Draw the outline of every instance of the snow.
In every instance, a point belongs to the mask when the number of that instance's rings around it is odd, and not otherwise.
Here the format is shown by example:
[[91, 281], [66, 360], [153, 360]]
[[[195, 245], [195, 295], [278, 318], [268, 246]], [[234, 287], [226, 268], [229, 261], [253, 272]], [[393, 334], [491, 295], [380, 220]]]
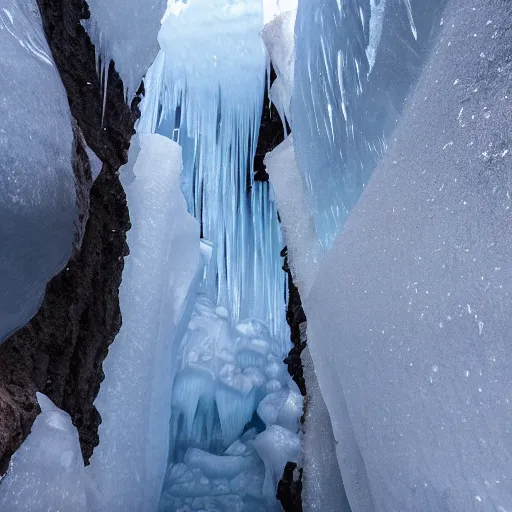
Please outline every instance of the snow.
[[83, 23], [96, 49], [98, 64], [98, 75], [104, 76], [110, 60], [114, 61], [117, 70], [124, 84], [127, 99], [130, 100], [138, 89], [142, 79], [158, 52], [158, 46], [156, 38], [160, 27], [160, 22], [165, 12], [166, 0], [87, 0], [91, 16]]
[[[125, 184], [132, 226], [127, 236], [131, 254], [126, 258], [120, 293], [120, 300], [123, 324], [104, 363], [105, 378], [95, 404], [103, 419], [99, 429], [100, 443], [93, 455], [88, 470], [102, 496], [102, 510], [148, 511], [156, 510], [167, 461], [166, 447], [169, 439], [168, 424], [170, 415], [173, 362], [179, 342], [178, 335], [181, 322], [187, 323], [187, 301], [193, 299], [202, 271], [199, 247], [199, 225], [187, 211], [185, 200], [180, 192], [181, 149], [176, 143], [159, 135], [142, 135], [139, 140], [141, 149], [133, 169], [135, 180]], [[121, 170], [122, 181], [130, 178]]]
[[18, 2], [14, 0], [0, 0], [0, 62], [2, 93], [0, 100], [0, 256], [0, 342], [12, 332], [27, 323], [37, 311], [47, 283], [67, 262], [71, 254], [77, 219], [75, 183], [71, 160], [73, 137], [67, 97], [46, 42], [36, 1]]
[[91, 510], [90, 505], [94, 503], [94, 492], [85, 471], [77, 431], [73, 424], [69, 415], [55, 406], [45, 395], [38, 393], [37, 397], [41, 410], [32, 427], [32, 431], [12, 459], [9, 474], [1, 481], [0, 508], [5, 511], [14, 512], [65, 510], [84, 512]]
[[295, 285], [300, 289], [301, 297], [306, 298], [313, 284], [322, 253], [315, 230], [313, 217], [306, 206], [306, 195], [301, 177], [298, 170], [295, 156], [293, 135], [291, 135], [271, 152], [266, 155], [264, 162], [271, 181], [282, 221], [283, 236], [288, 250], [289, 262]]
[[291, 126], [292, 122], [290, 111], [290, 105], [293, 87], [294, 73], [294, 29], [296, 17], [296, 8], [280, 14], [265, 25], [261, 33], [261, 36], [264, 42], [276, 73], [276, 77], [270, 89], [269, 98], [275, 105], [279, 113], [286, 131], [286, 126], [285, 119]]

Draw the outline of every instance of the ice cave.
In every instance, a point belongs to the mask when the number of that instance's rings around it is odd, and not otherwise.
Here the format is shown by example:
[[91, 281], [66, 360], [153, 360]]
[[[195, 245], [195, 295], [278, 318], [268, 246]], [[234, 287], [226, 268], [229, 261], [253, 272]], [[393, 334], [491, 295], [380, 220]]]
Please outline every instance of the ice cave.
[[0, 365], [0, 512], [512, 512], [512, 2], [508, 0], [0, 0]]

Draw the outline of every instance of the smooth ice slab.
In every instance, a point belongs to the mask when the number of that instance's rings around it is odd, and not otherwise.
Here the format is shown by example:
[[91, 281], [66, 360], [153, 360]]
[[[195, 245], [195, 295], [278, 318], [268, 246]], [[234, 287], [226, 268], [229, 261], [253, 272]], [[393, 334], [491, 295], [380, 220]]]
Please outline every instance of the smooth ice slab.
[[298, 166], [306, 188], [308, 202], [313, 213], [319, 240], [326, 249], [330, 246], [362, 192], [370, 176], [386, 149], [407, 95], [418, 77], [430, 46], [430, 35], [435, 32], [438, 16], [446, 0], [403, 0], [398, 1], [372, 0], [325, 0], [299, 3], [295, 28], [295, 72], [291, 111]]
[[47, 283], [64, 265], [70, 257], [75, 233], [76, 199], [74, 176], [71, 162], [73, 137], [67, 97], [45, 38], [36, 1], [0, 0], [0, 84], [2, 92], [0, 109], [0, 342], [11, 332], [23, 325], [36, 313]]

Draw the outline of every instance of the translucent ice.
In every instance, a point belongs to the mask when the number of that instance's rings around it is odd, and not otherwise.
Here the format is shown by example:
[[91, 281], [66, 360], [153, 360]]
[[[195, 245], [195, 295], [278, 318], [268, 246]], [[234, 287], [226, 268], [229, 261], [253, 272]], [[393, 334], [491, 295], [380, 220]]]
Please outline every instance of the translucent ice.
[[[356, 0], [349, 2], [328, 0], [321, 2], [300, 1], [295, 28], [296, 42], [296, 60], [291, 112], [297, 160], [307, 193], [308, 204], [312, 210], [319, 239], [324, 247], [329, 247], [361, 193], [370, 175], [386, 149], [389, 138], [411, 86], [417, 78], [429, 47], [429, 39], [435, 19], [444, 0], [433, 0], [427, 3], [422, 0], [389, 2], [373, 0]], [[411, 31], [410, 13], [415, 13], [415, 32]]]
[[91, 17], [84, 24], [96, 48], [98, 63], [102, 61], [102, 68], [98, 70], [106, 81], [105, 70], [112, 58], [123, 81], [127, 98], [131, 98], [138, 88], [144, 75], [158, 52], [157, 36], [160, 26], [160, 22], [165, 12], [166, 0], [88, 0]]
[[36, 313], [47, 283], [64, 265], [70, 258], [75, 231], [76, 207], [75, 185], [71, 159], [73, 138], [69, 108], [65, 91], [56, 68], [42, 28], [38, 7], [35, 1], [0, 0], [0, 82], [3, 96], [0, 102], [0, 334], [0, 342], [10, 333], [24, 324]]
[[[510, 41], [489, 16], [490, 11], [500, 18], [508, 11], [502, 3], [455, 0], [447, 3], [437, 29], [430, 24], [437, 14], [435, 3], [413, 2], [386, 3], [385, 20], [401, 19], [405, 38], [431, 49], [424, 67], [415, 69], [419, 80], [396, 116], [397, 122], [392, 141], [383, 146], [386, 152], [318, 272], [317, 278], [304, 304], [308, 321], [308, 341], [318, 380], [331, 420], [339, 466], [352, 510], [496, 511], [512, 508], [510, 440], [510, 353], [509, 346], [512, 268], [510, 254], [511, 229], [509, 144], [502, 137], [510, 125], [510, 111], [502, 107], [510, 87]], [[369, 84], [378, 75], [385, 49], [394, 47], [385, 22]], [[408, 73], [395, 76], [397, 91], [408, 83]], [[315, 196], [326, 212], [332, 196]], [[347, 145], [343, 153], [349, 161], [354, 149]], [[482, 59], [492, 54], [492, 58], [482, 71]], [[362, 140], [373, 148], [371, 137]], [[296, 149], [301, 145], [294, 130]], [[329, 95], [327, 84], [320, 94]], [[354, 126], [365, 116], [359, 114]]]
[[283, 474], [287, 461], [298, 462], [301, 453], [300, 442], [298, 435], [278, 425], [272, 425], [259, 435], [252, 443], [255, 449], [265, 464], [265, 479], [263, 487], [263, 494], [270, 496], [274, 495], [277, 485]]
[[146, 96], [141, 106], [143, 113], [139, 129], [148, 132], [158, 132], [176, 140], [183, 146], [184, 162], [183, 188], [190, 210], [201, 222], [202, 235], [213, 243], [213, 254], [205, 286], [214, 292], [217, 305], [225, 308], [233, 322], [250, 317], [262, 321], [282, 346], [283, 355], [288, 351], [288, 328], [285, 321], [285, 276], [280, 255], [283, 246], [276, 209], [267, 184], [253, 181], [253, 163], [259, 130], [265, 81], [266, 59], [264, 46], [259, 33], [263, 26], [263, 13], [260, 1], [192, 0], [178, 12], [169, 12], [159, 34], [159, 40], [162, 50], [146, 78]]

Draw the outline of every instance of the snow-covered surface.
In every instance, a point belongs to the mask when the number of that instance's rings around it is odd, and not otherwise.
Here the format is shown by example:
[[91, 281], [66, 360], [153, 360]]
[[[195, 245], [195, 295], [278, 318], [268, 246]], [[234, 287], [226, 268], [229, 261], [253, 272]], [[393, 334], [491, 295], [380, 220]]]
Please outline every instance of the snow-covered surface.
[[92, 511], [95, 497], [89, 478], [85, 473], [83, 460], [77, 431], [73, 424], [69, 415], [55, 406], [45, 395], [38, 393], [37, 398], [42, 411], [33, 424], [31, 433], [12, 458], [9, 473], [1, 482], [0, 491], [0, 509], [7, 512], [43, 512], [61, 510], [77, 512], [87, 512]]
[[128, 100], [134, 95], [138, 88], [144, 75], [158, 52], [157, 34], [160, 28], [160, 23], [166, 9], [166, 0], [87, 0], [91, 15], [89, 19], [84, 21], [84, 25], [96, 49], [98, 59], [102, 61], [103, 65], [99, 72], [103, 73], [110, 60], [114, 60], [116, 67], [123, 81]]
[[48, 281], [65, 265], [71, 253], [76, 221], [76, 193], [71, 160], [73, 135], [67, 97], [46, 42], [36, 1], [0, 0], [0, 81], [2, 93], [0, 103], [0, 342], [11, 332], [26, 323], [36, 312]]
[[140, 136], [141, 150], [133, 170], [135, 177], [133, 181], [121, 171], [126, 190], [132, 226], [128, 234], [129, 255], [126, 259], [120, 291], [120, 301], [123, 323], [104, 363], [105, 378], [95, 403], [102, 417], [102, 423], [99, 428], [100, 444], [95, 451], [88, 469], [102, 495], [102, 511], [118, 510], [143, 512], [156, 510], [167, 463], [168, 425], [170, 414], [173, 360], [176, 356], [174, 343], [180, 324], [187, 309], [187, 299], [195, 296], [194, 285], [202, 274], [199, 247], [199, 227], [197, 221], [187, 212], [186, 203], [179, 186], [182, 164], [181, 149], [176, 143], [162, 136], [149, 134]]
[[361, 193], [370, 175], [386, 150], [388, 139], [403, 108], [404, 100], [420, 71], [426, 54], [433, 21], [445, 0], [414, 0], [398, 1], [354, 0], [347, 9], [340, 0], [327, 0], [320, 2], [299, 1], [295, 28], [296, 42], [296, 60], [291, 112], [297, 161], [306, 188], [308, 201], [314, 217], [319, 239], [325, 248], [329, 248]]

